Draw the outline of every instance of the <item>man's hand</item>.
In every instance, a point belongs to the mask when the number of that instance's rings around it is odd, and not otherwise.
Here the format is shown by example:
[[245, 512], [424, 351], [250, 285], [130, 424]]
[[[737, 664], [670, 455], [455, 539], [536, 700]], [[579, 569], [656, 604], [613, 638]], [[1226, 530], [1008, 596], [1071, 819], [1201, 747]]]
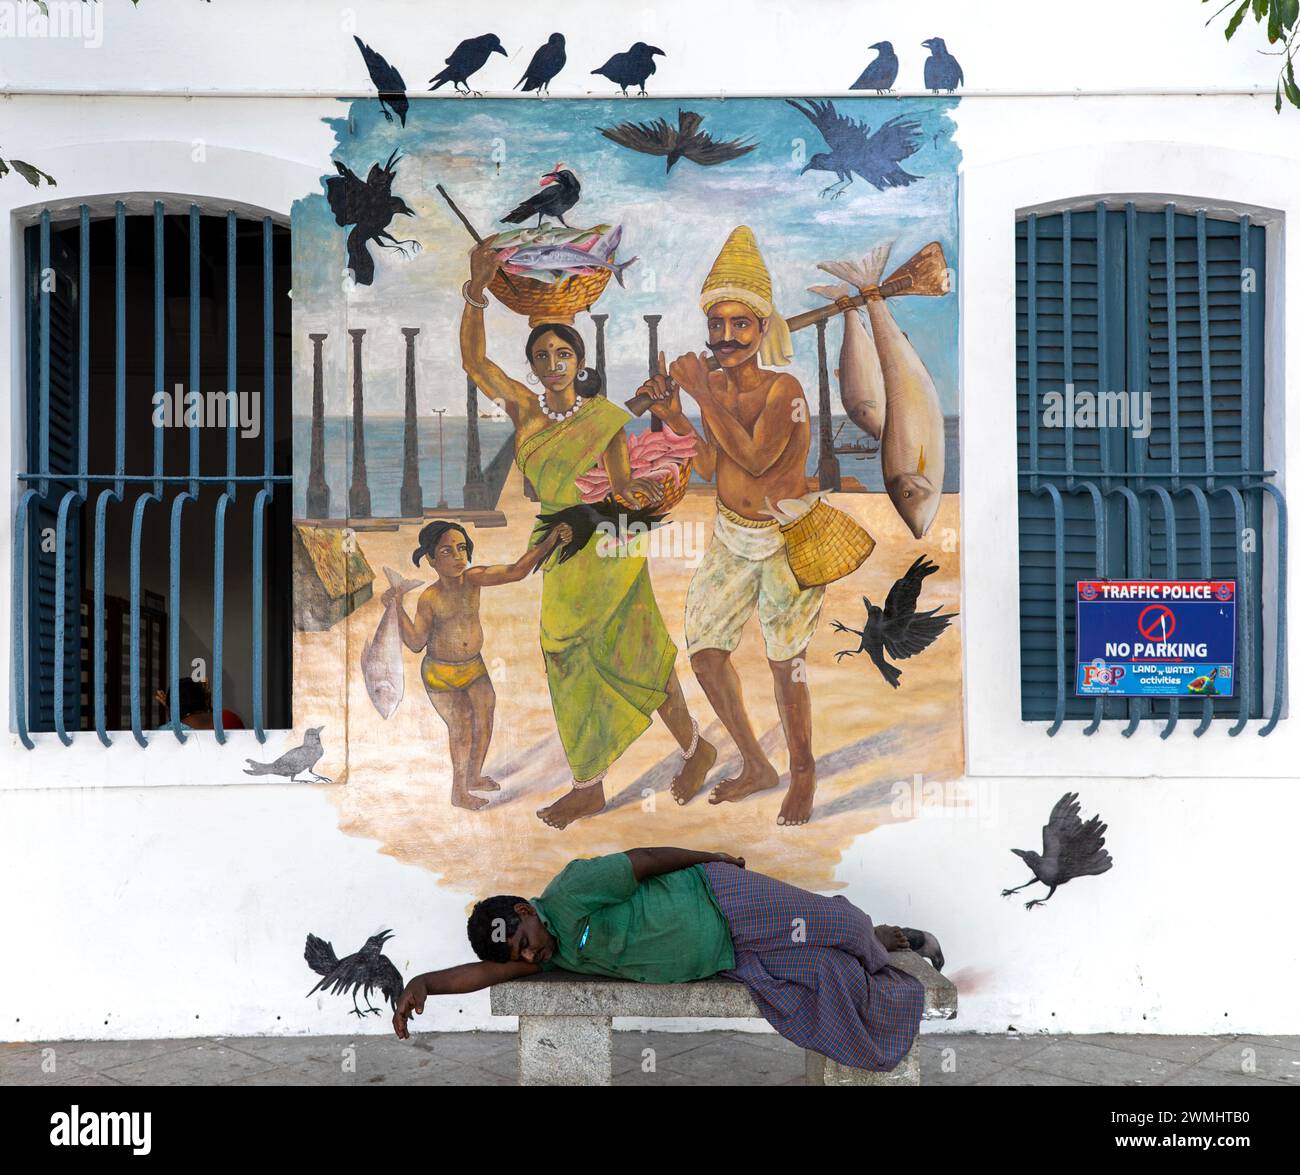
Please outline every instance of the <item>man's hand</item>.
[[713, 854], [713, 858], [718, 862], [732, 864], [741, 869], [745, 868], [745, 861], [743, 857], [735, 857], [724, 853], [718, 852]]
[[658, 358], [658, 371], [638, 388], [638, 394], [646, 394], [651, 401], [650, 408], [651, 413], [661, 419], [674, 419], [681, 414], [680, 387], [669, 377], [664, 352], [660, 350]]
[[710, 372], [706, 363], [707, 353], [703, 352], [696, 354], [689, 352], [675, 359], [668, 369], [669, 377], [688, 392], [698, 401], [711, 397]]
[[408, 983], [398, 1001], [397, 1008], [393, 1016], [393, 1025], [398, 1039], [409, 1039], [408, 1021], [411, 1016], [423, 1013], [428, 992], [423, 976], [417, 976]]

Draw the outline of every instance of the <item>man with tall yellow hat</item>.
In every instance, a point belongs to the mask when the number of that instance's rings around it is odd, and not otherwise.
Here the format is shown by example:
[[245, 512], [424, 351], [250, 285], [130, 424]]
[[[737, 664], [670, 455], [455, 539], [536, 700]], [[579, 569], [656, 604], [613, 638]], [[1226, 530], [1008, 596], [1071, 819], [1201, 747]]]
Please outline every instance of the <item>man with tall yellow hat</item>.
[[[815, 784], [811, 708], [803, 658], [822, 607], [824, 588], [801, 589], [790, 568], [781, 532], [770, 508], [782, 499], [806, 499], [806, 467], [811, 437], [810, 416], [802, 387], [791, 374], [770, 369], [788, 364], [793, 357], [787, 325], [774, 306], [771, 279], [750, 227], [739, 226], [730, 234], [703, 284], [700, 305], [707, 318], [708, 346], [720, 368], [710, 372], [706, 353], [681, 355], [667, 369], [660, 355], [660, 372], [639, 389], [650, 397], [653, 411], [675, 434], [696, 436], [695, 471], [717, 482], [717, 508], [712, 541], [688, 588], [685, 630], [692, 666], [708, 699], [743, 756], [741, 773], [712, 789], [710, 803], [734, 801], [777, 785], [779, 774], [762, 749], [745, 708], [740, 681], [730, 658], [750, 617], [757, 611], [789, 753], [790, 785], [777, 822], [796, 826], [810, 819]], [[681, 410], [681, 388], [698, 403], [703, 425], [701, 436]], [[692, 797], [675, 793], [679, 803]]]

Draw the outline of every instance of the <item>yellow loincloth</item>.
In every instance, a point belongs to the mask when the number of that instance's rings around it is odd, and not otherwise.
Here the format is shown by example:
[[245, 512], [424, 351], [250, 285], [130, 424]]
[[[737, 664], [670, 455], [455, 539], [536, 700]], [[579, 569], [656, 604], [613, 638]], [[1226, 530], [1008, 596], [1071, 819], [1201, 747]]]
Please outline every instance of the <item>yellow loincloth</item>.
[[448, 691], [465, 689], [475, 681], [487, 674], [487, 669], [481, 654], [468, 661], [448, 663], [435, 662], [427, 652], [421, 663], [421, 677], [428, 691]]

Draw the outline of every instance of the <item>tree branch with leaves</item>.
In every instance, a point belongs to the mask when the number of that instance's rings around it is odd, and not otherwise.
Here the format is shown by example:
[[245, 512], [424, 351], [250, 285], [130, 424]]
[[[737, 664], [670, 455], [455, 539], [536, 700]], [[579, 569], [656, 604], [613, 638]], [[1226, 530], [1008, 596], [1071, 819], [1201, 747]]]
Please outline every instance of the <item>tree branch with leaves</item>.
[[[1224, 29], [1225, 39], [1230, 40], [1239, 32], [1247, 16], [1252, 16], [1256, 25], [1265, 24], [1268, 43], [1278, 48], [1259, 51], [1269, 55], [1279, 56], [1284, 59], [1279, 71], [1275, 94], [1275, 111], [1281, 111], [1283, 97], [1294, 106], [1300, 109], [1300, 89], [1295, 76], [1294, 57], [1300, 46], [1297, 39], [1300, 34], [1300, 0], [1228, 0], [1206, 22], [1207, 26], [1230, 9], [1234, 9]], [[1217, 0], [1202, 0], [1203, 4]]]

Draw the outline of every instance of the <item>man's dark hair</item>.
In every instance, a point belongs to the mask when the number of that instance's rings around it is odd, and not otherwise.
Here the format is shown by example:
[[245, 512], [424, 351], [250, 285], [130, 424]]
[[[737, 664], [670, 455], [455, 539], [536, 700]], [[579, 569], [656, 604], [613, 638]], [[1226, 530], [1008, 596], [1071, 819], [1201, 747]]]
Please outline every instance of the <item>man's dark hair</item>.
[[477, 902], [470, 915], [467, 924], [467, 933], [471, 947], [479, 960], [491, 962], [508, 962], [510, 958], [509, 938], [513, 936], [520, 924], [520, 916], [514, 911], [517, 904], [526, 904], [526, 898], [510, 895], [496, 895]]
[[422, 557], [427, 557], [431, 566], [441, 538], [450, 530], [454, 530], [462, 534], [465, 540], [468, 559], [472, 562], [474, 545], [472, 540], [463, 526], [453, 521], [436, 520], [427, 524], [419, 533], [418, 540], [420, 545], [415, 549], [412, 555], [413, 563], [418, 567]]

